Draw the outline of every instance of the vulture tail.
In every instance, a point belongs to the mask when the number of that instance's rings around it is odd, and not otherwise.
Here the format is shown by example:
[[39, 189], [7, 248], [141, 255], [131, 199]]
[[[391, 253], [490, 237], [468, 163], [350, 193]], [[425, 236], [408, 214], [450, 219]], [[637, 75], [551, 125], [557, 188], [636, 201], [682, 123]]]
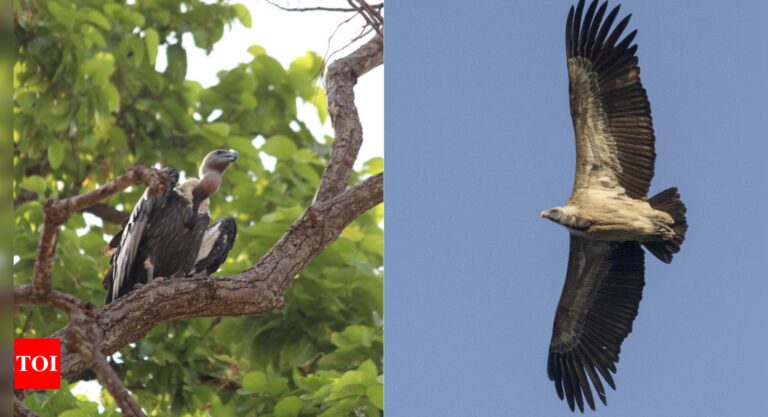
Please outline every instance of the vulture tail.
[[672, 261], [673, 254], [679, 252], [681, 246], [684, 240], [688, 226], [686, 218], [686, 208], [680, 197], [676, 186], [665, 190], [650, 198], [649, 203], [654, 209], [666, 212], [673, 218], [674, 222], [672, 227], [675, 233], [675, 238], [665, 241], [659, 241], [643, 242], [643, 245], [654, 255], [663, 262], [668, 263]]

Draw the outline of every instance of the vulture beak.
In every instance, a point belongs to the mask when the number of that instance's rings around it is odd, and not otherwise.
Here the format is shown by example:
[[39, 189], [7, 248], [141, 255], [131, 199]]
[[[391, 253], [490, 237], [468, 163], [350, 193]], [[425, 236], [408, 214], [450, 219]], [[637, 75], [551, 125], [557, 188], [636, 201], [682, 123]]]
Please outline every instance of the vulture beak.
[[234, 150], [230, 150], [227, 156], [229, 158], [229, 162], [233, 162], [237, 160], [239, 157], [239, 152], [238, 152]]
[[548, 218], [549, 216], [549, 210], [545, 210], [540, 213], [540, 218]]

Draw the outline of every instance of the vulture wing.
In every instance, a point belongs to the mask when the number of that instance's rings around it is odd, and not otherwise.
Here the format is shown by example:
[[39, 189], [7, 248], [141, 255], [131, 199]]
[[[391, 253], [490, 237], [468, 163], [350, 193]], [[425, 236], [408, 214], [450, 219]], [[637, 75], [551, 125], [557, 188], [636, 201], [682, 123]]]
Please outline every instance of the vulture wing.
[[549, 378], [554, 381], [556, 390], [561, 400], [565, 397], [572, 411], [576, 403], [582, 412], [585, 397], [590, 408], [595, 409], [589, 378], [601, 401], [606, 404], [606, 396], [598, 372], [611, 388], [616, 389], [610, 372], [616, 373], [615, 363], [618, 362], [621, 343], [631, 331], [633, 321], [637, 314], [644, 284], [644, 253], [638, 242], [602, 242], [571, 235], [569, 261], [566, 279], [555, 317], [547, 367]]
[[620, 40], [631, 16], [626, 16], [611, 32], [611, 27], [619, 12], [619, 5], [606, 15], [607, 1], [597, 8], [598, 0], [592, 1], [584, 14], [584, 0], [580, 0], [576, 8], [572, 6], [568, 15], [566, 29], [566, 45], [569, 82], [570, 107], [575, 132], [577, 156], [574, 192], [586, 188], [601, 188], [616, 189], [620, 186], [629, 197], [639, 199], [646, 198], [653, 174], [655, 161], [654, 136], [649, 101], [639, 78], [640, 72], [636, 55], [637, 45], [632, 45], [636, 30]]
[[[162, 170], [168, 175], [169, 181], [163, 193], [154, 194], [147, 188], [135, 206], [127, 222], [122, 229], [109, 244], [109, 250], [114, 252], [111, 261], [111, 267], [104, 279], [104, 285], [107, 289], [106, 302], [109, 303], [130, 290], [135, 283], [127, 283], [128, 279], [140, 248], [144, 234], [149, 225], [152, 213], [162, 206], [168, 196], [173, 190], [178, 180], [178, 173], [175, 169], [168, 167]], [[119, 244], [115, 246], [117, 240], [119, 235]]]
[[194, 266], [188, 275], [194, 275], [202, 273], [209, 275], [215, 272], [225, 260], [234, 243], [236, 236], [236, 225], [235, 220], [231, 217], [226, 217], [216, 222], [207, 229], [202, 239], [202, 242]]

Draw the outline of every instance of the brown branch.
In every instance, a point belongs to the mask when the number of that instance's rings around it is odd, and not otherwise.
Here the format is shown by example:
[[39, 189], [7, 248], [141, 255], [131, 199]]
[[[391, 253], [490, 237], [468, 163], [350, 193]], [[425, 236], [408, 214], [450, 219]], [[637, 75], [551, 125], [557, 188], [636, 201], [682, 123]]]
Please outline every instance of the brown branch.
[[[348, 8], [332, 7], [314, 6], [316, 7], [291, 7], [280, 5], [273, 1], [269, 0], [264, 0], [269, 4], [275, 7], [284, 11], [293, 12], [311, 12], [315, 11], [334, 12], [356, 12], [359, 10], [352, 7]], [[385, 6], [382, 2], [378, 4], [370, 5], [372, 8], [380, 10]]]
[[38, 194], [32, 191], [22, 188], [20, 188], [15, 200], [14, 199], [13, 208], [15, 209], [21, 205], [29, 201], [38, 200]]
[[90, 207], [81, 210], [90, 213], [100, 218], [105, 221], [112, 223], [118, 224], [122, 224], [129, 217], [129, 213], [124, 212], [116, 209], [107, 204], [101, 203], [97, 203]]
[[141, 407], [122, 382], [114, 370], [109, 364], [104, 356], [95, 351], [92, 367], [102, 385], [108, 390], [121, 410], [123, 416], [135, 417], [146, 417], [145, 413], [142, 411]]
[[35, 290], [32, 284], [15, 285], [13, 300], [15, 306], [28, 305], [52, 307], [65, 311], [71, 316], [82, 311], [87, 311], [93, 308], [93, 305], [72, 295], [54, 290], [47, 293], [41, 293]]
[[[126, 345], [141, 339], [156, 325], [167, 321], [198, 317], [254, 315], [280, 308], [284, 305], [283, 292], [302, 268], [338, 237], [344, 228], [361, 214], [383, 201], [383, 173], [369, 178], [327, 202], [318, 202], [309, 207], [302, 216], [291, 225], [285, 234], [255, 266], [237, 275], [213, 278], [197, 277], [182, 279], [156, 278], [148, 284], [95, 311], [96, 320], [89, 323], [89, 333], [102, 354], [109, 355]], [[62, 351], [61, 364], [62, 376], [71, 380], [76, 378], [88, 365], [87, 360], [64, 345]], [[55, 333], [52, 337], [62, 337], [72, 324]]]
[[34, 291], [45, 294], [51, 291], [51, 275], [59, 232], [59, 226], [65, 222], [73, 212], [87, 208], [108, 197], [123, 190], [130, 186], [145, 182], [154, 192], [161, 192], [165, 186], [166, 175], [156, 169], [137, 166], [129, 170], [114, 180], [94, 190], [87, 193], [56, 201], [49, 200], [44, 207], [45, 216], [34, 269], [33, 278]]
[[376, 31], [378, 35], [383, 37], [383, 18], [379, 11], [370, 6], [365, 0], [346, 0], [351, 7], [358, 11], [368, 25]]
[[324, 171], [316, 197], [316, 201], [323, 201], [334, 197], [345, 189], [353, 165], [356, 159], [363, 140], [362, 127], [354, 100], [354, 87], [358, 78], [370, 70], [383, 63], [383, 38], [377, 36], [349, 55], [336, 61], [329, 66], [326, 77], [328, 110], [334, 129], [334, 141], [328, 165]]

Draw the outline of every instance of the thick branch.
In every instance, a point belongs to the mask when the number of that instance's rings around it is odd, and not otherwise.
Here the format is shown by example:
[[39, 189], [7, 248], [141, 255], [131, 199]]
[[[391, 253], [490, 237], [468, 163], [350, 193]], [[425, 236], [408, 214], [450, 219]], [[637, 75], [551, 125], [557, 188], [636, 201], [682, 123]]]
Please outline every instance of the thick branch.
[[350, 172], [358, 154], [363, 139], [362, 127], [354, 101], [354, 86], [360, 76], [383, 63], [383, 38], [376, 36], [357, 50], [349, 55], [336, 61], [329, 66], [326, 77], [328, 111], [331, 118], [335, 134], [329, 162], [322, 177], [316, 198], [317, 202], [327, 200], [341, 193], [347, 186]]
[[[197, 317], [250, 315], [273, 310], [284, 305], [283, 292], [301, 269], [339, 236], [342, 230], [362, 213], [383, 201], [383, 174], [378, 174], [349, 189], [328, 202], [318, 202], [309, 207], [301, 217], [292, 224], [277, 244], [253, 267], [237, 275], [213, 278], [198, 277], [185, 279], [173, 279], [159, 278], [140, 288], [95, 311], [96, 320], [90, 324], [94, 340], [102, 354], [109, 355], [124, 346], [142, 338], [156, 325], [166, 321]], [[62, 376], [71, 380], [89, 365], [87, 361], [80, 355], [64, 346], [62, 353]], [[67, 332], [69, 325], [52, 336], [59, 337]]]

